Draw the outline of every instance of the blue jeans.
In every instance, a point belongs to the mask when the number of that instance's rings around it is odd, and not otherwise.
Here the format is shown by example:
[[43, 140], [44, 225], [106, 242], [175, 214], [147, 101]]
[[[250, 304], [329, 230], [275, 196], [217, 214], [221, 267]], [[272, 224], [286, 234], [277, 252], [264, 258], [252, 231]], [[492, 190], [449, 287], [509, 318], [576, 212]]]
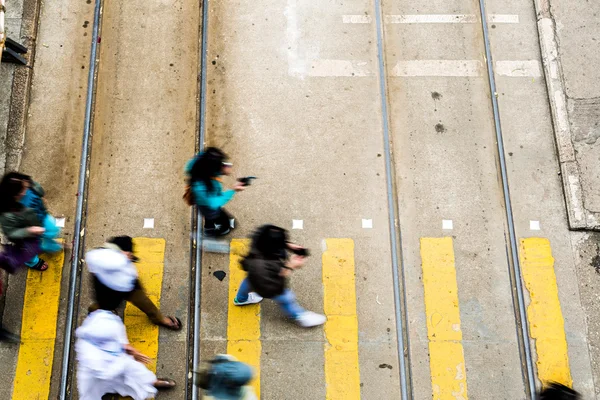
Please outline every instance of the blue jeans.
[[[296, 319], [305, 311], [298, 303], [294, 293], [289, 289], [285, 289], [282, 294], [271, 299], [278, 303], [282, 310], [289, 318]], [[252, 290], [248, 279], [246, 278], [241, 284], [236, 296], [236, 301], [242, 303], [248, 300], [248, 295]]]

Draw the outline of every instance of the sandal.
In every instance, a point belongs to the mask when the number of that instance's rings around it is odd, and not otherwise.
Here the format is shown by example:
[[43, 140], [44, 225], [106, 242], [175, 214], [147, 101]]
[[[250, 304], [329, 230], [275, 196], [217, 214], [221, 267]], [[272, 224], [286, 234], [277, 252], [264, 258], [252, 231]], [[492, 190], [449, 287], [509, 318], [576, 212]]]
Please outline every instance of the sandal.
[[38, 259], [40, 260], [33, 266], [32, 267], [28, 267], [33, 270], [41, 271], [42, 272], [47, 270], [49, 266], [48, 266], [47, 262], [42, 259]]
[[174, 380], [166, 378], [157, 378], [157, 380], [154, 384], [154, 387], [160, 390], [166, 390], [174, 388], [176, 386], [176, 382]]
[[171, 322], [171, 324], [169, 324], [161, 323], [160, 325], [174, 331], [178, 331], [182, 329], [182, 325], [181, 320], [177, 317], [167, 316], [167, 317]]

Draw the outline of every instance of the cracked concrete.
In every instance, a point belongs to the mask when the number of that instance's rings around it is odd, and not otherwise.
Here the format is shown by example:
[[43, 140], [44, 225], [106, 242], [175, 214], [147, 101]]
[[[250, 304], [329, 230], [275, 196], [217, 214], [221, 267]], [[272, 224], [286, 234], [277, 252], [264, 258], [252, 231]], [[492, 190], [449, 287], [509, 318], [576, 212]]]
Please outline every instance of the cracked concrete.
[[[600, 297], [600, 234], [596, 233], [589, 234], [579, 234], [573, 237], [574, 247], [576, 250], [576, 265], [582, 306], [585, 310], [588, 340], [591, 359], [591, 364], [595, 382], [600, 382], [600, 315], [599, 311]], [[596, 384], [595, 393], [596, 397], [600, 395], [600, 387]]]
[[600, 79], [600, 71], [596, 67], [600, 61], [600, 33], [597, 22], [600, 11], [600, 3], [584, 0], [566, 3], [555, 0], [535, 0], [538, 17], [538, 25], [542, 54], [554, 124], [555, 135], [563, 176], [563, 183], [569, 218], [570, 229], [583, 229], [600, 230], [600, 196], [596, 189], [600, 183], [600, 173], [597, 167], [600, 157], [600, 90], [597, 83]]

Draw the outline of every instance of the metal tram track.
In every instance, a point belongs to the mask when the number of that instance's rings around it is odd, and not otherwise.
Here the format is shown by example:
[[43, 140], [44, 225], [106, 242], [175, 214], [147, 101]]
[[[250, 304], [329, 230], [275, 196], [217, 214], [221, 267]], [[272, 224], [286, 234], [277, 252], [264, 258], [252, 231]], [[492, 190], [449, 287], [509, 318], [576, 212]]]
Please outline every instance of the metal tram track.
[[[59, 392], [59, 400], [72, 399], [74, 386], [72, 379], [74, 370], [73, 343], [80, 297], [82, 261], [85, 247], [85, 232], [87, 212], [87, 206], [93, 126], [97, 73], [103, 5], [103, 0], [95, 0], [94, 16], [91, 42], [82, 145], [78, 183], [72, 254], [70, 261], [70, 271], [63, 348]], [[199, 399], [194, 370], [199, 362], [199, 338], [200, 314], [202, 243], [201, 217], [194, 207], [192, 214], [192, 239], [190, 245], [190, 316], [193, 315], [193, 332], [190, 325], [192, 320], [188, 316], [188, 342], [187, 359], [192, 362], [188, 364], [185, 389], [185, 398]], [[198, 149], [202, 149], [204, 141], [205, 123], [206, 58], [208, 15], [208, 0], [203, 0], [202, 13], [201, 73], [200, 80], [199, 136]], [[190, 343], [194, 344], [190, 350]]]
[[532, 400], [536, 400], [536, 382], [533, 357], [531, 347], [531, 340], [528, 329], [524, 290], [522, 281], [517, 239], [509, 185], [500, 115], [490, 39], [486, 9], [484, 0], [479, 0], [480, 14], [485, 52], [485, 59], [489, 84], [491, 102], [493, 110], [499, 171], [501, 178], [505, 213], [509, 239], [507, 243], [507, 258], [509, 266], [509, 273], [511, 280], [513, 302], [522, 367], [523, 379], [527, 393]]
[[[404, 273], [404, 264], [401, 252], [402, 248], [401, 222], [396, 215], [396, 211], [398, 202], [392, 169], [393, 163], [389, 123], [387, 80], [385, 60], [385, 30], [382, 22], [383, 16], [380, 0], [374, 0], [378, 55], [378, 67], [385, 154], [389, 222], [394, 288], [394, 294], [400, 375], [401, 395], [402, 400], [412, 399], [410, 364], [410, 344], [408, 332], [408, 321], [406, 315], [406, 295]], [[485, 0], [479, 0], [479, 10], [484, 43], [486, 68], [494, 119], [498, 165], [501, 178], [504, 206], [509, 239], [506, 247], [512, 295], [524, 384], [529, 398], [536, 400], [536, 383], [530, 336], [528, 331], [526, 311], [516, 235], [509, 185], [499, 107], [496, 95], [496, 86], [493, 62], [485, 4]]]
[[[79, 300], [81, 261], [85, 243], [85, 229], [93, 116], [98, 60], [99, 38], [103, 0], [96, 0], [94, 11], [82, 146], [79, 175], [72, 256], [70, 262], [70, 271], [59, 396], [59, 400], [66, 400], [72, 398], [72, 350], [74, 326]], [[400, 368], [399, 376], [402, 400], [412, 399], [410, 364], [410, 351], [406, 310], [406, 296], [403, 258], [401, 254], [402, 244], [401, 226], [396, 211], [398, 202], [395, 188], [389, 123], [387, 78], [385, 60], [383, 17], [380, 0], [374, 0], [377, 36], [378, 66], [385, 154], [388, 209], [398, 348], [398, 357]], [[523, 378], [530, 398], [536, 400], [535, 375], [529, 335], [517, 245], [500, 118], [490, 41], [484, 0], [479, 0], [480, 11], [491, 100], [493, 110], [499, 168], [501, 177], [509, 239], [507, 250], [520, 351], [523, 368]], [[200, 361], [201, 286], [202, 282], [202, 217], [194, 207], [191, 217], [192, 226], [190, 246], [190, 313], [193, 324], [188, 323], [188, 337], [186, 399], [198, 400], [199, 396], [194, 372]], [[198, 134], [197, 151], [203, 150], [206, 132], [206, 99], [209, 8], [209, 0], [202, 0], [202, 16], [200, 55]]]
[[78, 183], [75, 219], [73, 234], [73, 244], [70, 264], [69, 284], [63, 348], [59, 393], [59, 399], [64, 400], [72, 398], [73, 385], [69, 378], [72, 376], [73, 364], [72, 348], [76, 317], [76, 311], [79, 307], [79, 292], [81, 280], [81, 274], [83, 251], [85, 247], [85, 231], [87, 211], [87, 200], [89, 180], [89, 162], [91, 155], [91, 143], [93, 120], [93, 113], [97, 76], [99, 37], [102, 12], [102, 0], [95, 0], [94, 14], [88, 74], [88, 83], [86, 97], [82, 146]]
[[379, 82], [381, 106], [386, 178], [390, 241], [394, 296], [396, 330], [399, 368], [399, 375], [401, 395], [401, 400], [407, 400], [412, 397], [411, 393], [410, 354], [407, 313], [406, 308], [407, 301], [405, 288], [406, 284], [404, 270], [404, 261], [402, 255], [402, 238], [400, 221], [396, 213], [398, 206], [397, 190], [395, 188], [395, 180], [393, 172], [393, 158], [391, 146], [388, 105], [389, 101], [385, 60], [383, 14], [382, 13], [381, 0], [374, 0], [375, 11]]
[[[192, 351], [191, 358], [188, 354], [188, 384], [186, 390], [186, 399], [198, 400], [199, 396], [199, 390], [197, 384], [197, 374], [193, 372], [200, 364], [200, 333], [201, 311], [202, 271], [202, 244], [203, 238], [202, 217], [198, 208], [192, 207], [192, 224], [191, 247], [190, 280], [194, 279], [191, 287], [190, 298], [193, 290], [193, 300], [191, 304], [190, 315], [193, 315], [193, 332], [189, 333], [188, 352]], [[197, 151], [201, 151], [204, 147], [206, 132], [206, 98], [207, 76], [208, 31], [209, 17], [209, 0], [202, 0], [201, 13], [202, 26], [200, 32], [201, 37], [200, 52], [199, 98], [198, 131]], [[191, 350], [189, 342], [192, 342]]]

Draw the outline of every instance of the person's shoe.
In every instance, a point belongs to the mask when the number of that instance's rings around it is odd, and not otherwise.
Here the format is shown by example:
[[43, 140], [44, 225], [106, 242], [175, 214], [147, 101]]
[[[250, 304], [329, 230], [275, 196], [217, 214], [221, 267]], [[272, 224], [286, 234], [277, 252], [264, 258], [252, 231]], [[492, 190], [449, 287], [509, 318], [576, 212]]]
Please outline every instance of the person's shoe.
[[230, 227], [224, 227], [221, 225], [217, 224], [216, 223], [214, 228], [204, 228], [204, 235], [208, 237], [217, 237], [224, 236], [230, 233], [231, 229]]
[[318, 314], [310, 311], [306, 311], [299, 315], [295, 320], [296, 323], [302, 327], [307, 328], [322, 325], [328, 320], [324, 315]]
[[238, 306], [240, 306], [254, 304], [260, 303], [263, 299], [263, 297], [254, 292], [250, 292], [248, 296], [248, 299], [244, 302], [238, 302], [237, 298], [238, 297], [234, 298], [234, 304]]
[[215, 236], [220, 237], [220, 236], [224, 236], [230, 233], [232, 228], [228, 227], [226, 229], [222, 229], [218, 231], [217, 231]]

